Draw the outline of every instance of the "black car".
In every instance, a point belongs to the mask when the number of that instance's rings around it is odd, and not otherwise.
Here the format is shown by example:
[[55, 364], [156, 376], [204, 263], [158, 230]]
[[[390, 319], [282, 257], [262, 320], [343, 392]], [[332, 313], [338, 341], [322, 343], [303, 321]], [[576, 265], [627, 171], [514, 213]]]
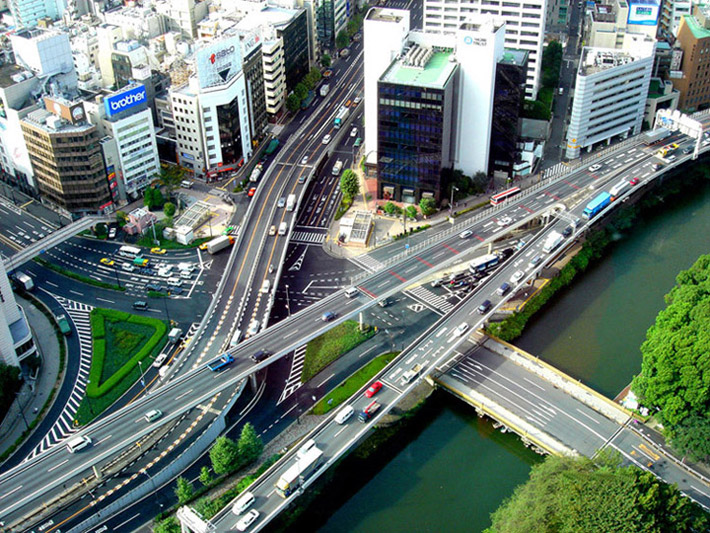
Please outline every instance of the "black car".
[[457, 289], [468, 287], [470, 284], [471, 286], [471, 281], [466, 279], [465, 279], [455, 282], [452, 286], [452, 288]]
[[170, 294], [177, 295], [181, 295], [184, 291], [184, 289], [176, 286], [177, 287], [174, 287], [170, 288]]
[[485, 314], [491, 308], [492, 304], [490, 300], [486, 300], [478, 307], [477, 312], [480, 314]]
[[254, 362], [258, 363], [263, 361], [268, 358], [271, 354], [272, 353], [266, 350], [259, 350], [251, 356], [251, 358]]
[[162, 289], [161, 285], [155, 282], [150, 282], [146, 284], [145, 289], [145, 290], [150, 291], [155, 291], [160, 292]]
[[514, 248], [506, 248], [499, 252], [498, 253], [501, 259], [501, 261], [504, 261], [514, 254], [514, 250], [515, 252]]
[[572, 233], [573, 231], [571, 227], [569, 226], [565, 228], [562, 233], [564, 237], [569, 237]]

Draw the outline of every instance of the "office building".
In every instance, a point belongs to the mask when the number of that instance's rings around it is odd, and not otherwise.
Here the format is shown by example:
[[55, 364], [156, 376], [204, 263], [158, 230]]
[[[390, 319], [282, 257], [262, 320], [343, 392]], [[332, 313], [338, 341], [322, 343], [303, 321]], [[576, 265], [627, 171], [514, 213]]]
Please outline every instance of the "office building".
[[594, 146], [601, 143], [610, 143], [613, 138], [624, 138], [641, 132], [653, 64], [655, 41], [638, 41], [624, 50], [584, 47], [575, 83], [575, 95], [567, 135], [566, 158], [571, 159], [579, 157], [583, 148], [591, 151]]
[[17, 303], [3, 263], [0, 260], [0, 361], [8, 365], [19, 366], [20, 361], [31, 355], [36, 354], [37, 350], [33, 340], [29, 324], [23, 310]]
[[460, 25], [473, 15], [487, 15], [502, 19], [506, 29], [504, 46], [507, 48], [524, 50], [529, 53], [526, 86], [526, 98], [536, 99], [540, 83], [540, 71], [547, 13], [545, 0], [514, 0], [503, 2], [490, 2], [486, 0], [424, 0], [424, 31], [428, 33], [444, 33], [453, 34], [457, 32]]
[[59, 97], [44, 97], [44, 107], [30, 112], [21, 120], [21, 127], [42, 201], [52, 204], [69, 216], [79, 217], [84, 215], [111, 212], [113, 208], [101, 153], [99, 132], [95, 126], [87, 122], [82, 102], [68, 101]]
[[40, 19], [47, 18], [54, 20], [61, 18], [66, 7], [66, 0], [8, 0], [8, 6], [13, 17], [17, 28], [31, 28], [35, 27]]
[[680, 92], [679, 109], [686, 111], [695, 111], [710, 108], [710, 6], [705, 6], [701, 9], [697, 7], [695, 16], [689, 15], [683, 16], [680, 25], [676, 44], [683, 51], [680, 72], [680, 77], [673, 77], [673, 86]]
[[673, 83], [668, 80], [663, 80], [659, 78], [651, 78], [649, 86], [649, 92], [647, 97], [644, 120], [646, 129], [653, 127], [657, 111], [663, 109], [674, 110], [678, 108], [679, 96], [679, 91], [673, 87]]
[[574, 0], [548, 0], [547, 4], [546, 27], [546, 32], [556, 32], [565, 31], [568, 23], [568, 19]]
[[693, 3], [689, 0], [664, 0], [662, 4], [662, 9], [659, 22], [659, 34], [665, 38], [672, 38], [677, 36], [680, 25], [681, 19], [684, 15], [690, 15]]
[[33, 73], [43, 82], [52, 87], [55, 92], [73, 96], [77, 89], [77, 77], [73, 64], [73, 58], [68, 34], [55, 30], [36, 28], [22, 30], [10, 35], [10, 40], [15, 57], [15, 62]]
[[315, 15], [315, 35], [321, 53], [331, 51], [335, 49], [335, 38], [340, 31], [344, 29], [352, 13], [353, 6], [349, 0], [310, 0], [313, 5], [313, 11]]
[[197, 24], [207, 16], [211, 2], [207, 0], [198, 1], [194, 0], [163, 0], [155, 2], [154, 6], [157, 13], [164, 16], [167, 24], [167, 30], [180, 32], [184, 36], [193, 39], [197, 38]]
[[621, 50], [633, 46], [633, 42], [646, 39], [655, 39], [658, 29], [658, 21], [660, 14], [660, 0], [614, 0], [606, 4], [596, 3], [586, 17], [584, 34], [588, 45], [593, 48], [608, 48]]

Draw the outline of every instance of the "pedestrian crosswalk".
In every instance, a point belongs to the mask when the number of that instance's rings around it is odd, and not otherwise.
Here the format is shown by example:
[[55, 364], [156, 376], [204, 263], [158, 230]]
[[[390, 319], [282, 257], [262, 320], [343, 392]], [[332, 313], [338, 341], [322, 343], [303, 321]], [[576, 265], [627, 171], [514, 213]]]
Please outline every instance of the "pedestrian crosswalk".
[[374, 258], [367, 254], [348, 258], [352, 263], [365, 270], [370, 272], [374, 272], [379, 270], [384, 267], [381, 262]]
[[[52, 295], [61, 305], [77, 330], [80, 348], [79, 359], [79, 368], [74, 385], [68, 400], [58, 418], [39, 444], [35, 447], [25, 460], [26, 461], [55, 445], [60, 441], [75, 431], [74, 426], [75, 415], [86, 390], [88, 381], [92, 355], [92, 349], [90, 319], [90, 313], [93, 308], [92, 306], [71, 300], [56, 295]], [[68, 359], [76, 356], [71, 351], [67, 355]]]
[[307, 344], [305, 344], [295, 349], [291, 365], [291, 369], [285, 385], [277, 404], [282, 402], [288, 398], [292, 394], [302, 385], [301, 379]]
[[296, 244], [302, 243], [305, 244], [322, 244], [325, 240], [326, 234], [322, 233], [318, 233], [305, 231], [294, 231], [291, 236], [290, 242]]
[[421, 285], [410, 290], [406, 290], [405, 293], [423, 303], [429, 307], [439, 311], [445, 314], [451, 311], [454, 307], [454, 305], [425, 287]]

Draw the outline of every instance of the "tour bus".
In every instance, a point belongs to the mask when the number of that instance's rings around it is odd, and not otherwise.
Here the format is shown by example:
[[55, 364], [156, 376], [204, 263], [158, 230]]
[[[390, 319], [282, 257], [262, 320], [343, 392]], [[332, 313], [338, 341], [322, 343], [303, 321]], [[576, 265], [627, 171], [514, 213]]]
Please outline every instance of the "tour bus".
[[507, 190], [497, 194], [491, 197], [490, 200], [491, 205], [498, 205], [506, 200], [511, 197], [517, 194], [521, 191], [519, 187], [514, 187]]
[[488, 254], [477, 258], [471, 261], [469, 265], [469, 271], [472, 273], [480, 272], [484, 272], [489, 269], [495, 266], [499, 263], [500, 259], [498, 255], [494, 254]]
[[136, 257], [141, 254], [141, 249], [136, 247], [128, 246], [121, 246], [118, 251], [118, 255], [132, 259]]

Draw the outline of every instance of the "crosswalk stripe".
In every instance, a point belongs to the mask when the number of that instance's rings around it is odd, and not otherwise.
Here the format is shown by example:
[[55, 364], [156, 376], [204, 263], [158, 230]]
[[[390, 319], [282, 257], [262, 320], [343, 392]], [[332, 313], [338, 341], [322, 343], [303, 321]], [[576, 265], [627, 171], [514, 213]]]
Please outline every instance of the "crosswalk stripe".
[[454, 305], [421, 285], [405, 292], [409, 293], [425, 303], [430, 305], [437, 309], [438, 309], [445, 313], [450, 312], [454, 307]]
[[291, 242], [304, 242], [309, 243], [320, 244], [324, 242], [326, 235], [318, 233], [310, 232], [306, 232], [296, 231], [291, 234]]

